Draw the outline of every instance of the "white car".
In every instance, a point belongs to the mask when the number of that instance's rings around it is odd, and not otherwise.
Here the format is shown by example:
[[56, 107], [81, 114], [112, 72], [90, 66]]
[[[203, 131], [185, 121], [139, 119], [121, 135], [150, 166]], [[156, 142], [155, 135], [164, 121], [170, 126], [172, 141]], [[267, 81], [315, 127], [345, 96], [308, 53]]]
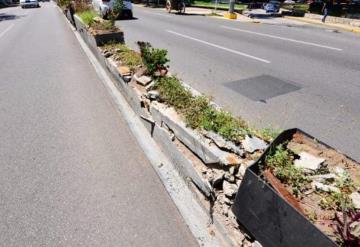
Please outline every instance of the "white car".
[[22, 8], [33, 7], [39, 8], [40, 6], [38, 0], [20, 0], [20, 5]]
[[[92, 0], [92, 4], [94, 9], [104, 18], [106, 18], [108, 14], [112, 9], [114, 1], [115, 0]], [[133, 19], [133, 14], [132, 10], [133, 8], [132, 4], [130, 0], [123, 0], [124, 6], [124, 8], [122, 12], [122, 17], [131, 19], [132, 17]]]

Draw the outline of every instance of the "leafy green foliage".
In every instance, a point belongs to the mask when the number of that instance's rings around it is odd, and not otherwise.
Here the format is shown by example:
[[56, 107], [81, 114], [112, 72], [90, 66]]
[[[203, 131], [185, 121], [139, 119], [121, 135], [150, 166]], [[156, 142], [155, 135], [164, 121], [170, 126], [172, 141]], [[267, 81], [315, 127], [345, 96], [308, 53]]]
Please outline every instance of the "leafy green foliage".
[[164, 101], [175, 108], [176, 110], [180, 110], [182, 112], [186, 109], [188, 109], [190, 105], [192, 100], [192, 96], [191, 92], [187, 89], [185, 89], [179, 80], [174, 76], [170, 77], [160, 77], [157, 81], [155, 85], [155, 88], [159, 91], [160, 95], [160, 99]]
[[98, 16], [98, 15], [95, 11], [91, 10], [87, 10], [89, 11], [80, 12], [76, 14], [81, 18], [81, 19], [87, 26], [91, 26], [94, 22], [94, 18]]
[[160, 99], [173, 107], [185, 116], [185, 121], [187, 125], [194, 129], [203, 129], [216, 132], [228, 140], [236, 141], [240, 141], [247, 132], [248, 134], [248, 129], [246, 123], [239, 118], [235, 118], [228, 112], [222, 110], [218, 110], [211, 106], [209, 99], [204, 96], [193, 97], [190, 91], [184, 87], [180, 81], [175, 77], [161, 77], [156, 81], [155, 88], [160, 92]]
[[143, 62], [145, 65], [149, 74], [150, 75], [154, 75], [156, 71], [166, 68], [166, 64], [170, 61], [167, 57], [167, 50], [154, 48], [148, 43], [146, 42], [138, 42], [138, 44], [140, 48], [141, 55], [143, 59]]
[[114, 16], [115, 14], [117, 18], [120, 14], [121, 14], [123, 10], [125, 5], [124, 6], [124, 1], [122, 0], [114, 0], [113, 5], [112, 12], [113, 10]]
[[275, 176], [283, 183], [291, 186], [295, 196], [299, 196], [301, 191], [309, 181], [309, 180], [305, 175], [302, 169], [295, 167], [293, 163], [294, 159], [294, 155], [291, 151], [286, 148], [285, 144], [281, 144], [276, 147], [266, 158], [266, 164], [272, 171]]
[[69, 6], [70, 2], [70, 0], [57, 0], [57, 4], [61, 7], [64, 7]]

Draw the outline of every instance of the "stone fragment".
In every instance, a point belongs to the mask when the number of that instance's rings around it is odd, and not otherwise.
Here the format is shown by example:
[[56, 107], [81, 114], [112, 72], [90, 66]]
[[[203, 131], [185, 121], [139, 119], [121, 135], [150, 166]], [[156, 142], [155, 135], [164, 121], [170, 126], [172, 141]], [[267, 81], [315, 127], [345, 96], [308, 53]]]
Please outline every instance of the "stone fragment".
[[249, 135], [246, 135], [244, 140], [242, 141], [242, 145], [246, 152], [252, 153], [258, 150], [263, 150], [267, 148], [267, 143], [259, 138], [255, 136], [250, 137]]
[[104, 55], [105, 58], [107, 58], [113, 55], [110, 51], [104, 51], [103, 55]]
[[225, 180], [231, 183], [235, 183], [235, 176], [232, 175], [228, 173], [225, 173], [225, 177], [224, 175]]
[[129, 83], [131, 81], [132, 77], [131, 75], [127, 75], [123, 76], [124, 81], [127, 83]]
[[220, 188], [224, 179], [224, 173], [222, 173], [218, 175], [212, 179], [211, 183], [214, 188]]
[[320, 190], [326, 192], [331, 192], [340, 193], [340, 192], [339, 188], [335, 187], [336, 186], [326, 185], [325, 184], [318, 182], [315, 181], [311, 183], [313, 189], [318, 190]]
[[223, 191], [226, 197], [231, 198], [233, 198], [236, 193], [237, 188], [236, 185], [230, 183], [226, 181], [224, 181], [223, 184]]
[[236, 175], [236, 177], [241, 178], [243, 178], [244, 174], [245, 176], [246, 169], [245, 165], [241, 164], [243, 165], [240, 165], [238, 171]]
[[358, 240], [360, 237], [360, 221], [356, 221], [352, 222], [349, 226], [351, 235], [357, 238]]
[[257, 241], [255, 241], [252, 245], [252, 247], [262, 247], [262, 245]]
[[129, 67], [125, 66], [119, 66], [118, 69], [118, 71], [121, 76], [124, 76], [131, 75], [131, 72]]
[[152, 80], [151, 78], [147, 76], [143, 76], [139, 77], [135, 76], [135, 78], [138, 84], [139, 84], [143, 86], [147, 86]]
[[160, 96], [159, 92], [155, 90], [152, 90], [148, 92], [148, 98], [151, 100], [157, 100]]
[[325, 174], [310, 176], [309, 178], [314, 181], [321, 182], [330, 181], [334, 181], [336, 179], [336, 175], [332, 173], [328, 173], [330, 174]]
[[205, 134], [205, 136], [209, 138], [221, 149], [227, 150], [233, 152], [241, 157], [244, 155], [244, 150], [234, 144], [233, 142], [227, 141], [221, 136], [218, 134], [212, 131], [207, 131], [203, 134]]
[[356, 209], [360, 209], [360, 193], [358, 192], [352, 192], [354, 193], [350, 194], [350, 197], [352, 201], [354, 206]]
[[336, 167], [334, 171], [336, 175], [338, 175], [340, 177], [346, 177], [347, 175], [346, 171], [342, 168], [340, 167]]
[[229, 173], [233, 175], [235, 175], [236, 171], [236, 167], [235, 166], [231, 166], [229, 169]]
[[319, 169], [324, 161], [325, 161], [325, 159], [316, 157], [306, 152], [302, 152], [299, 154], [300, 158], [301, 159], [296, 159], [294, 162], [295, 167], [304, 169], [310, 171], [315, 171]]

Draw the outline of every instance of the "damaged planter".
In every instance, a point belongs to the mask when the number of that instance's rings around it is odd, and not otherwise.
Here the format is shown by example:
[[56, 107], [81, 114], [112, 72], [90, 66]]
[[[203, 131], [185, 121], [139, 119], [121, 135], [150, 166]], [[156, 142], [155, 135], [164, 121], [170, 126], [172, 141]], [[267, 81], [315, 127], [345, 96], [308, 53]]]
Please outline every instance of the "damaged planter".
[[[292, 139], [295, 133], [299, 133], [304, 136], [314, 140], [314, 138], [298, 129], [290, 129], [280, 134], [271, 144], [257, 161], [247, 169], [245, 176], [239, 189], [232, 210], [240, 223], [260, 242], [265, 246], [280, 247], [290, 246], [294, 247], [313, 246], [337, 246], [337, 244], [318, 228], [307, 218], [293, 206], [280, 196], [276, 190], [260, 177], [261, 169], [260, 164], [265, 162], [267, 156], [271, 150], [279, 145]], [[321, 145], [329, 147], [321, 142], [316, 141]]]
[[101, 46], [107, 43], [111, 42], [115, 42], [124, 43], [124, 34], [121, 30], [117, 29], [116, 31], [112, 31], [100, 30], [99, 31], [95, 30], [91, 33], [88, 29], [86, 25], [84, 24], [79, 16], [75, 15], [74, 14], [75, 25], [80, 34], [85, 41], [89, 44], [89, 43], [96, 46]]

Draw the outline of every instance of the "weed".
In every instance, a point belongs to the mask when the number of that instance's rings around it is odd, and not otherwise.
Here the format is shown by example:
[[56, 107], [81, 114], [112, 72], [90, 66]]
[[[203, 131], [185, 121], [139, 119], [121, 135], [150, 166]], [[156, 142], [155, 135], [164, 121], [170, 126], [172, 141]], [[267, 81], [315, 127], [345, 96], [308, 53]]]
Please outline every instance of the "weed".
[[174, 76], [170, 77], [161, 77], [156, 81], [155, 88], [159, 91], [161, 100], [164, 101], [175, 108], [176, 110], [180, 110], [180, 112], [182, 112], [186, 109], [188, 109], [190, 105], [192, 100], [192, 96], [191, 92], [187, 89], [185, 89], [179, 80], [179, 79]]
[[98, 15], [95, 11], [91, 10], [87, 11], [85, 11], [83, 12], [77, 13], [78, 15], [84, 23], [85, 24], [88, 26], [92, 26], [90, 25], [94, 22], [94, 18], [98, 16]]
[[134, 72], [136, 68], [142, 65], [142, 59], [140, 55], [134, 51], [130, 50], [122, 52], [120, 55], [119, 54], [122, 63], [123, 63], [130, 68], [130, 70]]
[[293, 163], [294, 159], [294, 155], [291, 151], [286, 148], [286, 144], [281, 144], [276, 147], [266, 158], [266, 164], [272, 171], [275, 176], [283, 183], [291, 186], [293, 191], [294, 196], [299, 196], [302, 190], [306, 187], [305, 184], [309, 183], [309, 179], [305, 175], [302, 169], [295, 167]]
[[266, 128], [265, 128], [257, 132], [257, 134], [265, 140], [269, 142], [273, 140], [280, 134], [281, 130], [277, 129], [274, 129], [270, 127]]

